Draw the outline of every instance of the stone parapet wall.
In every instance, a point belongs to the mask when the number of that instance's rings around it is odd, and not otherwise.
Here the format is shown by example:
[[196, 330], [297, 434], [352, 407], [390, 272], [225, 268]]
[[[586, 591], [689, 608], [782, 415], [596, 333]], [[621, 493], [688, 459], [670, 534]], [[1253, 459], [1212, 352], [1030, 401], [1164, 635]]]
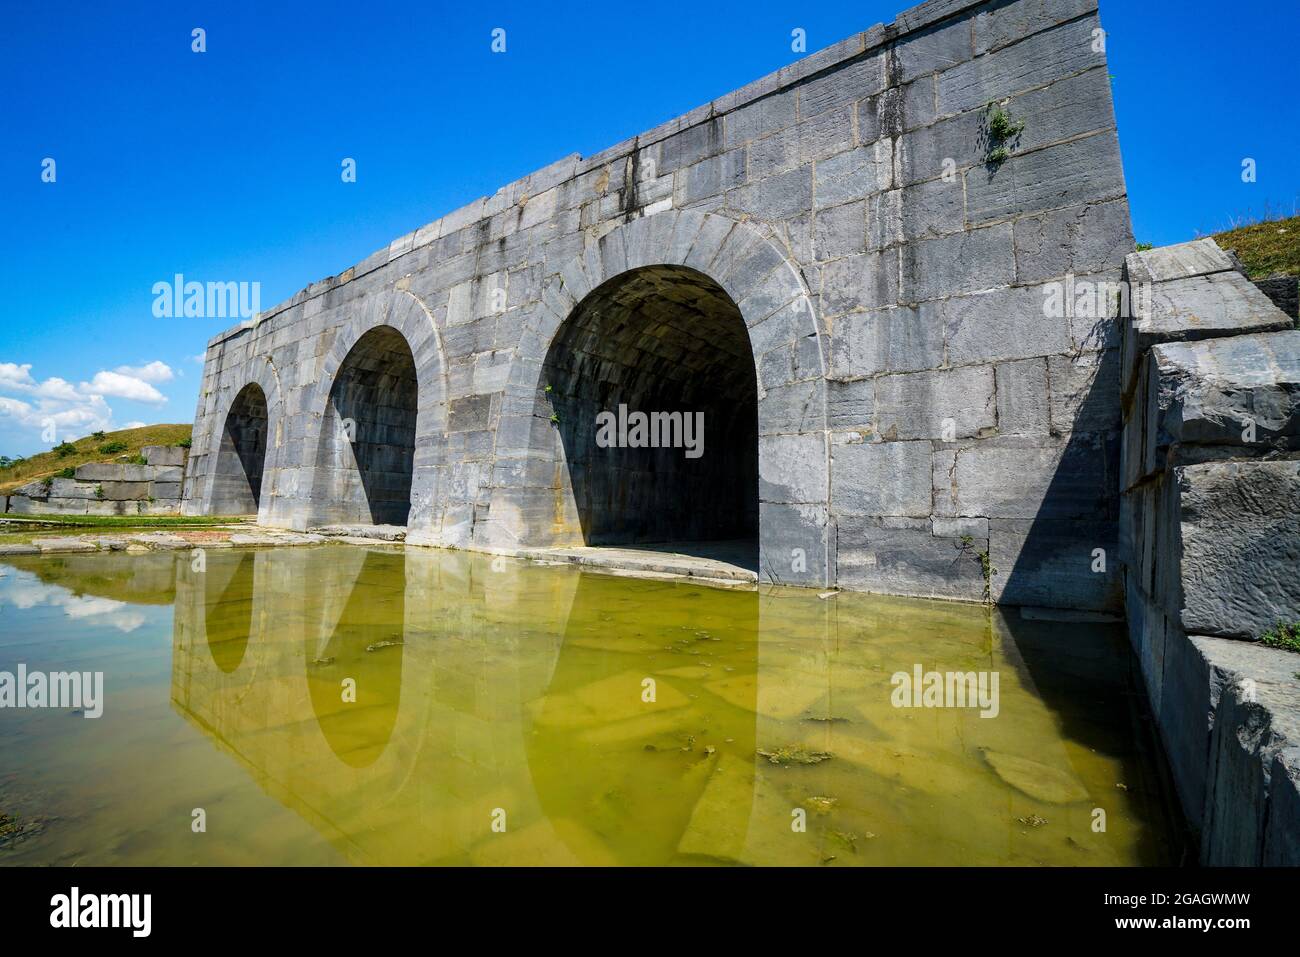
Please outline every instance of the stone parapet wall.
[[1300, 832], [1300, 678], [1300, 655], [1259, 645], [1255, 640], [1278, 623], [1300, 623], [1300, 329], [1239, 272], [1234, 261], [1209, 239], [1128, 256], [1124, 278], [1145, 285], [1147, 310], [1123, 326], [1121, 384], [1124, 406], [1120, 538], [1129, 629], [1187, 818], [1201, 833], [1202, 860], [1210, 864], [1300, 863], [1295, 835]]
[[72, 514], [112, 516], [157, 515], [180, 514], [186, 461], [186, 449], [172, 446], [146, 446], [140, 451], [147, 464], [111, 463], [89, 463], [76, 467], [74, 478], [55, 478], [28, 483], [10, 493], [5, 502], [5, 512], [19, 515]]

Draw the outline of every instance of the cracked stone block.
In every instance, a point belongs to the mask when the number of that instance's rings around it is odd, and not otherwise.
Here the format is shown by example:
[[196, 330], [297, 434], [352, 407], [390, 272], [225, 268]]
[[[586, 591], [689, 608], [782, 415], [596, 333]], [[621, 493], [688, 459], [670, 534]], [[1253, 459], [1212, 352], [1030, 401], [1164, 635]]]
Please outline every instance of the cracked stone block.
[[1123, 395], [1129, 395], [1134, 386], [1140, 360], [1151, 347], [1167, 342], [1204, 340], [1255, 332], [1259, 333], [1289, 330], [1294, 326], [1291, 319], [1281, 311], [1255, 286], [1234, 270], [1156, 283], [1151, 292], [1149, 310], [1121, 323], [1122, 341]]
[[1175, 468], [1180, 497], [1182, 550], [1181, 573], [1183, 600], [1181, 622], [1187, 633], [1222, 637], [1255, 638], [1280, 622], [1300, 623], [1300, 461], [1219, 462]]
[[[1294, 678], [1296, 655], [1246, 643], [1196, 636], [1189, 639], [1205, 660], [1214, 708], [1206, 769], [1205, 799], [1201, 839], [1201, 863], [1208, 866], [1300, 865], [1297, 810], [1300, 800], [1296, 787], [1300, 776], [1300, 687]], [[1204, 712], [1186, 714], [1187, 721], [1205, 723]]]

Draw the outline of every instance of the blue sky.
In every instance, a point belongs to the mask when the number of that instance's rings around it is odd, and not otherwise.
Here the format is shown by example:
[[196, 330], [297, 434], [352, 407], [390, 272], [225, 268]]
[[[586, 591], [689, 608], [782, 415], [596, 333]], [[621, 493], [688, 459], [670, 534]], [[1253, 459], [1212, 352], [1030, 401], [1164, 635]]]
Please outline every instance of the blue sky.
[[[174, 2], [76, 3], [3, 1], [5, 29], [0, 37], [0, 274], [7, 296], [0, 350], [0, 454], [27, 454], [47, 448], [38, 421], [53, 411], [72, 437], [99, 428], [192, 420], [205, 341], [233, 321], [217, 318], [154, 318], [152, 285], [183, 272], [189, 279], [260, 282], [264, 309], [436, 217], [573, 151], [589, 155], [796, 60], [790, 30], [805, 29], [810, 52], [897, 14], [908, 0], [837, 3], [499, 3]], [[1161, 245], [1224, 228], [1237, 216], [1292, 210], [1300, 199], [1300, 137], [1294, 100], [1300, 4], [1243, 0], [1229, 5], [1199, 0], [1101, 0], [1122, 148], [1136, 236]], [[1241, 162], [1248, 156], [1257, 162], [1258, 182], [1242, 183]], [[341, 182], [342, 158], [357, 160], [357, 182]], [[506, 54], [491, 53], [491, 31], [506, 29]], [[194, 27], [206, 29], [207, 53], [190, 51]], [[55, 159], [56, 182], [41, 182], [44, 158]]]

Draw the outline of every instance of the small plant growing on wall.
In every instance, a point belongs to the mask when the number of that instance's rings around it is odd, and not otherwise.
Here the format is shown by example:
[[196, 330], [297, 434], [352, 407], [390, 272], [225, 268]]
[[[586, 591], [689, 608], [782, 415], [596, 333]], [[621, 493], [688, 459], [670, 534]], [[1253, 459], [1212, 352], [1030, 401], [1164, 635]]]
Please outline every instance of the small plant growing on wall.
[[1011, 156], [1011, 151], [1025, 127], [1025, 120], [1015, 120], [1000, 104], [989, 104], [986, 116], [986, 130], [988, 150], [986, 160], [990, 165], [997, 166], [1006, 161]]
[[1300, 622], [1289, 625], [1279, 621], [1276, 626], [1263, 634], [1260, 638], [1261, 643], [1268, 647], [1275, 648], [1300, 654]]
[[102, 485], [97, 485], [95, 491], [95, 495], [97, 499], [102, 501], [104, 499], [105, 495]]

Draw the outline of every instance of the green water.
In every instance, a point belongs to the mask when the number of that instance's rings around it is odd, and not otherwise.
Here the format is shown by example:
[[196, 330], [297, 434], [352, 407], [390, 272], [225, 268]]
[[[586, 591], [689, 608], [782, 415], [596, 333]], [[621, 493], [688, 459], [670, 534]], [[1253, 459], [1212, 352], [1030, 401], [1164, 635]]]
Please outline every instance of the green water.
[[[765, 864], [831, 866], [911, 864], [1122, 865], [1171, 863], [1174, 841], [1157, 767], [1146, 747], [1124, 637], [1116, 626], [1038, 621], [982, 607], [845, 594], [828, 600], [798, 589], [746, 591], [616, 577], [461, 553], [332, 546], [254, 551], [211, 549], [197, 571], [190, 553], [103, 554], [11, 559], [0, 565], [0, 669], [103, 671], [107, 700], [97, 721], [61, 709], [0, 710], [0, 813], [21, 824], [0, 835], [0, 864]], [[895, 708], [891, 675], [923, 670], [998, 674], [997, 717], [969, 707]]]

